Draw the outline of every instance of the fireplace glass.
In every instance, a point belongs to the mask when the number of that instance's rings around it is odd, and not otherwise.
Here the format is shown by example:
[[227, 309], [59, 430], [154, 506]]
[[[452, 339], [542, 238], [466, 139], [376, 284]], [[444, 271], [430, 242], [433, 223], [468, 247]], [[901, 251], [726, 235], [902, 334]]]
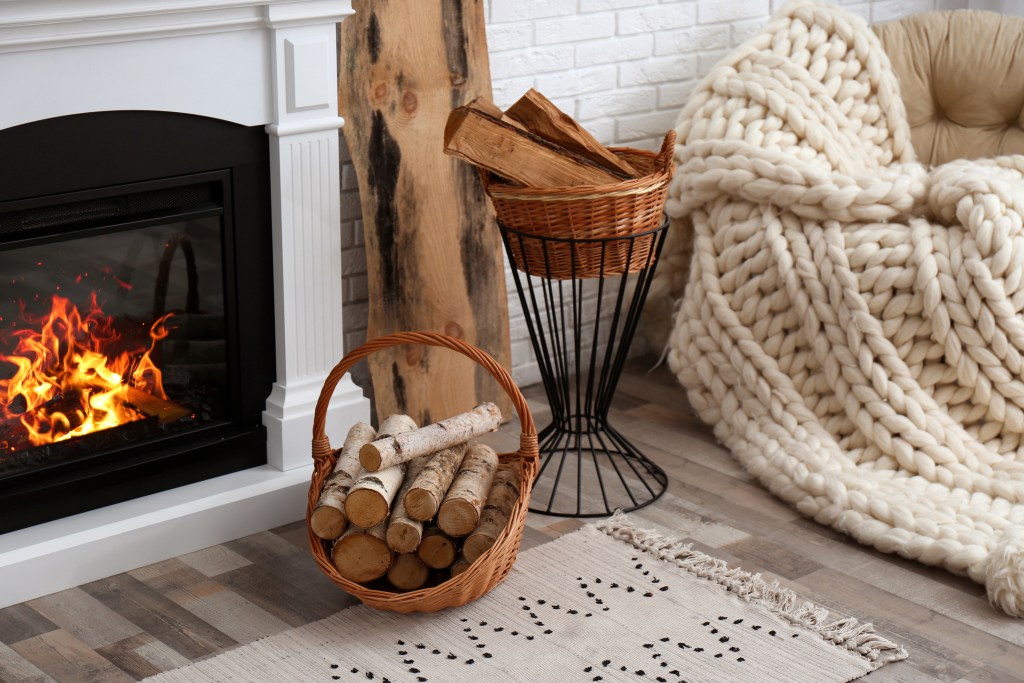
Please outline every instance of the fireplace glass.
[[[222, 225], [224, 211], [218, 183], [192, 183], [184, 186], [155, 189], [147, 187], [119, 188], [117, 196], [80, 199], [0, 215], [0, 229], [8, 239], [24, 232], [35, 237], [0, 244], [0, 273], [4, 274], [0, 312], [0, 477], [7, 476], [222, 422], [228, 412]], [[46, 234], [60, 229], [59, 237]]]

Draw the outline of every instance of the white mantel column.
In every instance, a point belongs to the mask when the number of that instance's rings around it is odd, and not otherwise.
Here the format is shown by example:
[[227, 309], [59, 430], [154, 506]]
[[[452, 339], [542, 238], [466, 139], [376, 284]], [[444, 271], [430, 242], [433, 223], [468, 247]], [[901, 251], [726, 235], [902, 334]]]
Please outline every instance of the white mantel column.
[[[274, 234], [274, 265], [277, 380], [267, 401], [263, 421], [268, 431], [268, 463], [282, 471], [310, 464], [313, 410], [326, 375], [343, 356], [341, 235], [340, 228], [339, 130], [344, 121], [337, 115], [336, 23], [352, 12], [351, 3], [338, 0], [323, 0], [298, 4], [277, 4], [266, 7], [270, 38], [274, 96], [274, 120], [266, 128], [270, 136]], [[369, 402], [348, 376], [339, 383], [328, 410], [327, 430], [333, 444], [339, 446], [352, 422], [369, 419]]]

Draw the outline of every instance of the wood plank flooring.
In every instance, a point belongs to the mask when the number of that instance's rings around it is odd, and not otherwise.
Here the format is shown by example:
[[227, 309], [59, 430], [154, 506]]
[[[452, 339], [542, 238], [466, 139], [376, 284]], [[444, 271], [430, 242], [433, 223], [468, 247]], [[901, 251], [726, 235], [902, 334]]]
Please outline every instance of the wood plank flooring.
[[[611, 422], [669, 474], [668, 492], [655, 503], [630, 515], [645, 526], [692, 541], [697, 548], [784, 584], [833, 611], [833, 617], [852, 616], [872, 622], [881, 632], [907, 646], [911, 659], [880, 669], [865, 679], [876, 683], [936, 681], [994, 683], [1024, 680], [1024, 621], [1011, 619], [993, 611], [980, 584], [866, 548], [803, 517], [759, 486], [691, 415], [684, 393], [664, 366], [649, 372], [651, 359], [631, 361], [619, 385]], [[322, 576], [308, 552], [304, 521], [285, 526], [0, 610], [0, 682], [50, 681], [133, 681], [320, 618], [356, 602]], [[584, 520], [530, 514], [523, 548], [536, 546], [583, 526]], [[517, 448], [518, 432], [514, 422], [493, 437], [494, 446], [508, 450]], [[548, 415], [540, 386], [525, 390], [539, 425]]]

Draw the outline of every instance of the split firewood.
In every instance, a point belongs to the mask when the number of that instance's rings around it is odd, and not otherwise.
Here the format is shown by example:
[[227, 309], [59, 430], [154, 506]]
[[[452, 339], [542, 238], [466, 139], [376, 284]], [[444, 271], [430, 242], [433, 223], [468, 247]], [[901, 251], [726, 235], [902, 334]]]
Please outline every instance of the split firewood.
[[456, 545], [454, 540], [436, 527], [427, 527], [423, 533], [423, 538], [416, 552], [419, 558], [428, 566], [435, 569], [441, 569], [449, 567], [455, 559], [456, 553]]
[[628, 178], [637, 178], [640, 174], [628, 163], [607, 149], [571, 117], [561, 111], [557, 106], [536, 90], [531, 88], [515, 103], [505, 111], [502, 120], [510, 119], [521, 124], [532, 133], [575, 153], [613, 172]]
[[482, 97], [478, 97], [471, 101], [466, 106], [480, 111], [492, 117], [522, 130], [528, 129], [520, 122], [505, 115], [505, 113], [489, 99]]
[[467, 537], [463, 545], [463, 553], [469, 562], [474, 562], [495, 544], [500, 534], [506, 527], [513, 508], [520, 495], [521, 475], [519, 464], [507, 463], [498, 467], [477, 526]]
[[501, 420], [500, 409], [493, 403], [487, 402], [477, 406], [471, 410], [418, 429], [393, 435], [379, 435], [378, 439], [361, 447], [359, 460], [367, 471], [373, 472], [400, 464], [424, 455], [428, 455], [497, 429]]
[[405, 480], [394, 499], [386, 536], [388, 544], [394, 551], [401, 553], [411, 553], [415, 551], [422, 539], [423, 522], [409, 515], [405, 501], [409, 490], [429, 460], [430, 456], [422, 456], [409, 462], [406, 466]]
[[604, 185], [619, 182], [621, 174], [612, 172], [586, 158], [475, 108], [464, 106], [453, 109], [449, 115], [444, 132], [444, 152], [462, 159], [527, 187], [562, 187], [586, 185]]
[[332, 560], [341, 575], [348, 580], [359, 583], [365, 583], [383, 576], [391, 566], [393, 555], [385, 541], [385, 525], [382, 523], [372, 528], [363, 529], [353, 526], [335, 542], [332, 552]]
[[317, 505], [310, 518], [310, 527], [317, 536], [323, 539], [337, 539], [346, 529], [349, 523], [344, 510], [344, 502], [352, 485], [362, 468], [358, 456], [360, 447], [376, 438], [376, 430], [370, 425], [358, 421], [349, 431], [332, 472], [326, 480]]
[[460, 553], [450, 567], [451, 576], [454, 577], [463, 573], [470, 568], [471, 562], [465, 557], [464, 553]]
[[[406, 470], [405, 462], [394, 466], [371, 472], [363, 472], [352, 486], [344, 503], [346, 515], [351, 522], [363, 528], [373, 527], [385, 520], [390, 512], [391, 505], [403, 481]], [[381, 425], [378, 436], [391, 436], [416, 430], [416, 422], [406, 415], [391, 415]]]
[[458, 444], [449, 448], [443, 449], [431, 456], [425, 466], [405, 494], [403, 500], [406, 514], [415, 520], [426, 521], [434, 518], [447, 491], [459, 470], [466, 451], [467, 444]]
[[477, 443], [468, 448], [461, 467], [446, 495], [438, 511], [438, 526], [446, 533], [454, 537], [465, 536], [476, 528], [480, 520], [480, 514], [487, 497], [499, 462], [497, 454], [494, 449], [486, 445]]
[[430, 577], [430, 568], [414, 553], [397, 554], [387, 572], [387, 577], [392, 586], [400, 590], [415, 590], [424, 586]]

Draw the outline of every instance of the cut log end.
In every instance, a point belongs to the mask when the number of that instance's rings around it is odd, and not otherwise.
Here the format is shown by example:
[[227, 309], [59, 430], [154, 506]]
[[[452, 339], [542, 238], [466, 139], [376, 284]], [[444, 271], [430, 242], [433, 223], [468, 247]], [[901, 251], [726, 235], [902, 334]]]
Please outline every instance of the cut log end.
[[386, 573], [392, 563], [392, 553], [383, 540], [369, 533], [360, 532], [347, 535], [336, 543], [332, 552], [332, 559], [336, 568], [344, 578], [357, 583], [365, 583], [381, 577]]
[[472, 562], [466, 558], [464, 554], [460, 554], [453, 563], [450, 568], [451, 575], [453, 578], [463, 573], [468, 570]]
[[368, 471], [373, 472], [380, 470], [382, 460], [380, 452], [375, 445], [371, 443], [367, 443], [360, 448], [359, 455], [360, 464]]
[[320, 506], [315, 509], [310, 518], [310, 527], [314, 534], [322, 539], [331, 540], [338, 538], [346, 529], [348, 525], [348, 520], [345, 516], [342, 510], [329, 506]]
[[407, 515], [413, 519], [421, 521], [428, 521], [436, 514], [439, 502], [429, 490], [413, 488], [409, 490], [404, 499], [405, 510]]
[[417, 551], [419, 558], [430, 567], [436, 569], [443, 569], [449, 567], [454, 561], [456, 554], [456, 548], [453, 540], [434, 528], [426, 533]]
[[345, 503], [345, 511], [351, 522], [356, 525], [363, 528], [371, 528], [382, 522], [389, 514], [389, 503], [378, 491], [367, 489], [358, 489], [350, 492]]
[[496, 543], [496, 537], [484, 534], [472, 534], [466, 540], [463, 545], [463, 550], [466, 560], [473, 563]]
[[447, 534], [454, 537], [460, 537], [465, 536], [474, 530], [479, 522], [480, 504], [462, 499], [449, 499], [442, 503], [438, 512], [438, 526]]
[[425, 585], [430, 577], [430, 568], [414, 553], [397, 555], [387, 573], [387, 577], [392, 586], [400, 590], [406, 591], [419, 589]]
[[422, 534], [422, 525], [399, 521], [393, 522], [388, 526], [386, 539], [389, 547], [393, 550], [400, 553], [411, 553], [415, 552], [421, 542]]

